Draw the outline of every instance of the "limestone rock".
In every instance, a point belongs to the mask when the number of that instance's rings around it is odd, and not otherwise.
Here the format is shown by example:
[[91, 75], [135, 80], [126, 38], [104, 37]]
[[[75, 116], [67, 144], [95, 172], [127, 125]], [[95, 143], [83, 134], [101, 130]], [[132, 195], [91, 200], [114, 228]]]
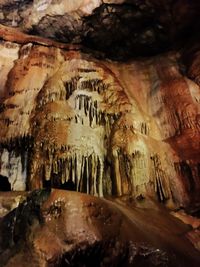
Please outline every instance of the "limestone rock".
[[171, 49], [171, 47], [182, 48], [182, 44], [187, 42], [193, 32], [198, 32], [199, 24], [199, 15], [200, 5], [198, 0], [177, 0], [179, 1], [163, 0], [159, 1], [155, 0], [113, 0], [109, 1], [95, 0], [78, 0], [74, 1], [68, 0], [33, 0], [35, 1], [19, 0], [15, 1], [11, 0], [4, 0], [0, 2], [1, 15], [0, 16], [0, 23], [20, 30], [26, 32], [31, 33], [63, 42], [81, 44], [94, 50], [102, 51], [107, 57], [121, 60], [128, 59], [132, 56], [136, 56], [153, 55]]
[[[117, 199], [115, 201], [111, 201], [73, 192], [54, 190], [50, 192], [43, 190], [39, 190], [31, 193], [27, 197], [17, 208], [5, 216], [0, 223], [0, 254], [1, 266], [7, 267], [42, 266], [100, 266], [105, 267], [110, 266], [122, 266], [124, 267], [135, 266], [188, 266], [196, 267], [200, 264], [199, 254], [195, 251], [190, 242], [185, 236], [189, 229], [176, 219], [171, 216], [166, 210], [150, 201], [145, 200], [138, 205], [130, 202]], [[144, 218], [148, 218], [148, 225], [146, 221]]]
[[200, 97], [199, 86], [180, 71], [180, 53], [172, 52], [146, 59], [138, 60], [133, 60], [127, 63], [119, 63], [106, 60], [99, 60], [70, 46], [62, 47], [46, 39], [36, 38], [36, 45], [33, 37], [22, 34], [20, 38], [21, 43], [13, 43], [19, 38], [18, 33], [14, 34], [13, 30], [3, 27], [5, 41], [1, 41], [0, 59], [1, 65], [1, 92], [0, 135], [1, 145], [0, 156], [1, 160], [0, 175], [8, 177], [12, 190], [20, 190], [47, 187], [62, 187], [101, 196], [110, 195], [132, 195], [136, 197], [142, 195], [151, 196], [169, 206], [187, 207], [199, 205], [199, 164], [200, 160], [199, 123], [200, 110], [198, 101]]
[[[199, 214], [200, 210], [200, 47], [200, 2], [196, 0], [80, 0], [0, 0], [0, 190], [13, 192], [0, 192], [0, 266], [9, 267], [37, 266], [42, 267], [71, 266], [124, 267], [135, 266], [196, 267], [200, 265], [199, 253], [194, 249], [200, 250]], [[173, 210], [172, 214], [177, 218], [170, 215], [166, 208]]]

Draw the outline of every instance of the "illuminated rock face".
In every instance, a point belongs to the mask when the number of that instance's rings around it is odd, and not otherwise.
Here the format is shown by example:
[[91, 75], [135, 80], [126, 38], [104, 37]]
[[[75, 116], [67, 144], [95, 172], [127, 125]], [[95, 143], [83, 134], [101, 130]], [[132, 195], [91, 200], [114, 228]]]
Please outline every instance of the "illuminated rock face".
[[199, 86], [194, 82], [181, 74], [179, 62], [180, 55], [176, 53], [169, 53], [161, 56], [124, 63], [119, 63], [103, 60], [97, 60], [86, 54], [76, 51], [67, 51], [59, 48], [30, 43], [22, 45], [1, 40], [0, 49], [1, 79], [0, 96], [0, 175], [8, 177], [12, 190], [21, 190], [48, 187], [65, 188], [100, 196], [111, 195], [131, 195], [135, 197], [149, 195], [163, 203], [187, 207], [200, 200], [198, 194], [200, 187], [200, 160], [199, 156], [200, 146], [199, 136], [200, 126], [200, 109], [199, 105], [200, 95]]
[[200, 261], [198, 253], [186, 237], [191, 229], [180, 221], [172, 217], [167, 210], [157, 203], [148, 200], [136, 201], [127, 198], [110, 201], [83, 194], [61, 190], [52, 190], [52, 192], [45, 190], [36, 190], [31, 193], [23, 196], [18, 207], [15, 209], [17, 198], [21, 196], [7, 193], [1, 195], [1, 202], [12, 203], [13, 210], [0, 220], [0, 252], [1, 266], [7, 267], [44, 266], [72, 266], [76, 267], [89, 266], [105, 267], [158, 266], [167, 266], [174, 267], [179, 266], [186, 267], [190, 266], [194, 267], [199, 266]]

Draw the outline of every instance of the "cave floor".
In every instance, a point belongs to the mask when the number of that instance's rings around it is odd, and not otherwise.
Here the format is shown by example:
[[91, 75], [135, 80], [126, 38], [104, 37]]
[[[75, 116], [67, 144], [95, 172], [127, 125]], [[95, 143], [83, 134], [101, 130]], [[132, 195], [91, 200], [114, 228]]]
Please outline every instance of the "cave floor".
[[[143, 257], [139, 261], [140, 266], [199, 266], [200, 260], [200, 248], [199, 244], [200, 236], [200, 219], [187, 215], [183, 210], [175, 211], [171, 211], [160, 204], [150, 199], [141, 199], [135, 200], [130, 197], [114, 198], [109, 199], [92, 197], [88, 195], [70, 191], [53, 189], [42, 198], [38, 192], [46, 190], [40, 190], [31, 192], [2, 192], [0, 195], [0, 230], [2, 234], [0, 242], [0, 258], [3, 265], [7, 267], [14, 266], [27, 266], [27, 257], [33, 257], [33, 262], [31, 266], [94, 266], [87, 263], [86, 257], [90, 257], [95, 265], [97, 255], [90, 254], [95, 251], [97, 244], [102, 248], [97, 250], [100, 251], [107, 243], [112, 249], [109, 255], [105, 256], [102, 265], [96, 265], [97, 266], [132, 266], [137, 263], [137, 257]], [[116, 259], [121, 252], [125, 263], [121, 263], [117, 260], [118, 264], [116, 265]], [[56, 261], [57, 257], [66, 259], [62, 263]], [[127, 249], [124, 244], [129, 244], [128, 252], [133, 256], [127, 256]], [[125, 257], [129, 257], [129, 261], [125, 261]], [[11, 239], [10, 232], [12, 232], [13, 236]], [[130, 262], [135, 257], [136, 261]], [[73, 263], [66, 264], [69, 260]], [[7, 245], [4, 244], [4, 238], [6, 241]], [[82, 260], [85, 265], [81, 265]], [[68, 255], [67, 258], [62, 255]], [[75, 261], [78, 258], [80, 262]], [[35, 211], [39, 209], [39, 213]], [[81, 257], [79, 254], [81, 250]]]

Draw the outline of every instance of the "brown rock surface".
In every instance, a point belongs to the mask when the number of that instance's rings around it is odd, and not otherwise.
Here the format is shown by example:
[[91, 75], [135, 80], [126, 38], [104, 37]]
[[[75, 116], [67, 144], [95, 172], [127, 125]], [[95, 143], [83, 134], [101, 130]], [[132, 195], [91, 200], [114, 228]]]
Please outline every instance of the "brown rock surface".
[[195, 267], [199, 265], [200, 257], [186, 237], [189, 228], [173, 217], [162, 207], [149, 200], [141, 200], [138, 202], [131, 200], [116, 199], [111, 201], [73, 192], [57, 190], [53, 190], [51, 193], [44, 190], [35, 191], [28, 195], [26, 200], [19, 205], [19, 207], [3, 217], [0, 223], [1, 238], [0, 243], [0, 254], [1, 266], [7, 267], [40, 266], [120, 266], [126, 267], [131, 266], [191, 266]]
[[174, 1], [170, 0], [111, 0], [107, 1], [97, 0], [78, 0], [74, 1], [68, 0], [36, 0], [32, 1], [24, 0], [4, 0], [0, 2], [0, 23], [11, 27], [20, 29], [21, 31], [47, 37], [58, 41], [70, 43], [83, 44], [87, 47], [103, 52], [107, 57], [121, 60], [137, 56], [151, 55], [175, 48], [183, 48], [194, 33], [197, 34], [200, 24], [199, 16], [200, 4], [198, 0], [178, 0]]
[[[89, 55], [76, 50], [69, 46], [62, 49], [55, 43], [44, 39], [31, 37], [23, 34], [19, 36], [7, 28], [2, 27], [2, 37], [0, 54], [1, 72], [0, 101], [1, 105], [0, 122], [1, 157], [0, 176], [8, 177], [12, 190], [25, 190], [27, 184], [29, 189], [41, 188], [45, 186], [63, 187], [96, 195], [129, 194], [136, 197], [141, 194], [153, 197], [169, 206], [176, 206], [198, 208], [200, 200], [199, 159], [200, 146], [199, 131], [199, 102], [200, 94], [198, 84], [191, 80], [181, 72], [180, 53], [173, 52], [146, 59], [134, 60], [127, 63], [119, 63], [106, 60], [98, 60]], [[3, 32], [9, 32], [9, 43], [7, 35]]]
[[[93, 0], [66, 1], [62, 0], [0, 0], [0, 66], [0, 190], [17, 192], [0, 193], [0, 266], [11, 267], [97, 266], [138, 266], [186, 266], [200, 266], [199, 253], [195, 249], [200, 250], [200, 230], [198, 217], [200, 213], [200, 51], [199, 41], [200, 13], [200, 2], [196, 0], [111, 0], [107, 1]], [[57, 190], [40, 190], [43, 188], [57, 188], [87, 193], [88, 195]], [[174, 217], [169, 214], [165, 207], [172, 209]], [[29, 194], [25, 191], [39, 189]], [[88, 194], [106, 198], [94, 198]]]

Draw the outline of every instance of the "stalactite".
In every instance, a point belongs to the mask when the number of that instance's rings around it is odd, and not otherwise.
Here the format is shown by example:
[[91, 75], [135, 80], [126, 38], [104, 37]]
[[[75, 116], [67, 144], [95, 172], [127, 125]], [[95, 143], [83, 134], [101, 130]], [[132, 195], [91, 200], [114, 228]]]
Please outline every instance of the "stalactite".
[[61, 184], [64, 184], [66, 180], [66, 171], [65, 173], [66, 165], [66, 164], [63, 160], [62, 162], [62, 166], [61, 175]]
[[151, 159], [153, 163], [154, 175], [155, 191], [157, 194], [159, 201], [163, 202], [167, 199], [169, 198], [169, 189], [167, 186], [167, 182], [168, 178], [166, 177], [165, 173], [162, 169], [161, 161], [159, 157], [160, 156], [156, 154], [152, 156], [151, 155]]
[[131, 166], [132, 184], [135, 189], [134, 192], [134, 194], [138, 195], [141, 193], [143, 193], [143, 187], [146, 186], [144, 185], [150, 181], [147, 180], [146, 173], [146, 167], [145, 169], [143, 165], [144, 165], [143, 161], [145, 160], [144, 154], [137, 150], [135, 150], [132, 154], [130, 166]]
[[84, 172], [85, 176], [84, 178], [86, 179], [86, 193], [89, 194], [89, 180], [88, 165], [88, 157], [85, 157], [85, 170], [84, 168], [85, 174]]
[[77, 91], [77, 88], [78, 82], [81, 77], [79, 76], [74, 76], [76, 77], [72, 77], [70, 81], [66, 81], [64, 85], [66, 92], [66, 100], [69, 99], [69, 98], [76, 89]]
[[161, 202], [164, 202], [165, 198], [162, 187], [161, 182], [162, 181], [158, 178], [156, 178], [156, 192], [158, 196], [158, 200]]
[[84, 156], [82, 154], [81, 168], [81, 178], [80, 179], [79, 190], [77, 191], [84, 192], [83, 184], [84, 180], [83, 182], [84, 174], [85, 160]]
[[57, 160], [54, 160], [53, 165], [53, 173], [58, 174], [58, 165]]
[[80, 154], [79, 154], [76, 156], [77, 160], [77, 166], [76, 164], [77, 168], [77, 172], [76, 170], [77, 176], [76, 187], [76, 191], [79, 191], [79, 186], [81, 179], [81, 170], [82, 162], [82, 158]]
[[51, 177], [52, 167], [51, 163], [46, 162], [45, 166], [44, 164], [45, 172], [45, 180], [49, 181]]
[[108, 89], [110, 85], [105, 83], [104, 82], [103, 80], [99, 79], [90, 79], [88, 80], [82, 81], [81, 84], [81, 89], [86, 89], [91, 91], [95, 91], [99, 93], [100, 94], [101, 94], [106, 90]]
[[[102, 196], [105, 189], [105, 179], [109, 178], [116, 194], [132, 194], [136, 197], [147, 192], [147, 186], [151, 196], [157, 196], [160, 202], [165, 202], [170, 197], [170, 191], [172, 187], [176, 189], [177, 183], [185, 183], [188, 191], [192, 191], [197, 186], [200, 172], [195, 162], [182, 160], [177, 156], [190, 149], [178, 148], [189, 140], [198, 138], [187, 135], [183, 136], [185, 132], [193, 133], [200, 129], [199, 118], [196, 105], [199, 101], [199, 94], [194, 92], [194, 88], [177, 81], [177, 73], [173, 74], [174, 66], [178, 69], [177, 63], [168, 63], [168, 57], [164, 57], [162, 74], [157, 66], [158, 58], [141, 64], [137, 62], [125, 63], [122, 68], [116, 63], [104, 61], [98, 65], [98, 60], [88, 60], [79, 53], [51, 48], [28, 45], [20, 48], [9, 74], [4, 90], [7, 93], [0, 96], [0, 122], [2, 129], [0, 139], [0, 149], [1, 157], [6, 158], [8, 165], [15, 161], [16, 165], [15, 174], [25, 176], [28, 182], [32, 179], [42, 179], [50, 181], [46, 184], [59, 187], [73, 181], [76, 190], [96, 195]], [[164, 152], [176, 162], [175, 167], [166, 162]], [[113, 145], [113, 140], [118, 131], [122, 133]], [[26, 58], [19, 59], [26, 63], [18, 62], [18, 56]], [[4, 175], [8, 171], [8, 167], [3, 168]], [[109, 171], [105, 169], [109, 160]], [[183, 158], [193, 158], [185, 154]], [[29, 99], [34, 99], [31, 103], [29, 108]], [[42, 183], [36, 182], [38, 188]], [[44, 80], [39, 79], [42, 73]], [[165, 68], [170, 68], [165, 74]], [[8, 47], [13, 45], [5, 43]]]
[[122, 184], [120, 172], [120, 168], [119, 155], [120, 152], [118, 148], [113, 151], [114, 170], [115, 184], [116, 189], [115, 190], [116, 192], [115, 193], [120, 196], [122, 193]]
[[103, 178], [104, 164], [101, 158], [98, 158], [99, 170], [98, 176], [99, 174], [98, 181], [98, 193], [100, 197], [103, 197]]
[[75, 168], [74, 163], [74, 158], [72, 154], [69, 161], [70, 166], [69, 166], [70, 180], [73, 180], [71, 181], [75, 182], [75, 178], [74, 175], [75, 173], [74, 166]]
[[[44, 171], [45, 180], [52, 180], [52, 184], [56, 186], [60, 184], [63, 184], [69, 181], [73, 182], [76, 188], [76, 191], [84, 192], [89, 194], [91, 193], [95, 195], [103, 196], [103, 183], [104, 163], [103, 159], [97, 155], [93, 153], [89, 155], [85, 155], [80, 153], [73, 152], [65, 158], [57, 158], [53, 159], [53, 156], [47, 163], [46, 161], [44, 166], [45, 172]], [[55, 179], [54, 174], [57, 178]]]
[[91, 186], [91, 193], [95, 195], [96, 197], [97, 195], [97, 190], [96, 186], [97, 180], [96, 181], [97, 177], [97, 162], [96, 158], [94, 154], [92, 154], [91, 157], [92, 157], [91, 160], [91, 175], [92, 179]]
[[109, 114], [100, 110], [97, 100], [92, 100], [92, 97], [87, 95], [82, 94], [78, 94], [75, 98], [75, 108], [81, 111], [81, 109], [84, 113], [84, 117], [83, 115], [75, 115], [75, 122], [78, 123], [80, 122], [79, 117], [83, 116], [81, 121], [84, 126], [85, 122], [85, 116], [89, 122], [90, 127], [97, 126], [101, 126], [99, 125], [105, 126], [106, 132], [108, 136], [110, 132], [110, 130], [115, 121], [119, 118], [120, 114]]
[[66, 163], [65, 176], [65, 181], [67, 182], [69, 180], [70, 176], [70, 171], [69, 160], [67, 159]]

